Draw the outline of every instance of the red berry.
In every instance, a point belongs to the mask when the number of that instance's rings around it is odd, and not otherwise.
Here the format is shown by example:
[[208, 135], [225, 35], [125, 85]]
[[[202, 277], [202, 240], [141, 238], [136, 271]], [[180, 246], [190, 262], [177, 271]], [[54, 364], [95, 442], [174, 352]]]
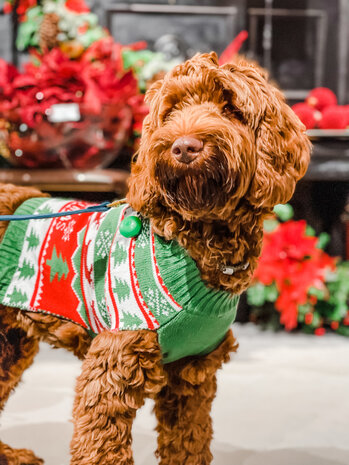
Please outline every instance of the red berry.
[[305, 316], [304, 320], [307, 325], [310, 325], [312, 323], [313, 319], [313, 313], [309, 312], [305, 314]]
[[314, 107], [320, 111], [329, 106], [337, 105], [337, 98], [333, 91], [327, 88], [323, 87], [319, 87], [312, 90], [308, 95], [306, 101], [309, 105]]
[[316, 329], [315, 329], [314, 333], [316, 333], [314, 334], [318, 336], [322, 336], [324, 335], [326, 331], [325, 332], [325, 328], [321, 327], [320, 327]]
[[308, 129], [312, 129], [316, 126], [317, 122], [317, 116], [318, 118], [317, 111], [306, 103], [301, 102], [303, 103], [298, 103], [292, 106], [293, 111], [294, 111], [299, 118], [306, 127]]
[[337, 330], [339, 326], [339, 322], [337, 321], [332, 321], [330, 325], [333, 330]]
[[345, 129], [347, 125], [347, 114], [342, 106], [332, 106], [324, 109], [321, 120], [319, 123], [319, 127], [322, 129]]
[[11, 13], [13, 8], [11, 4], [9, 2], [5, 2], [3, 5], [3, 12], [6, 14]]

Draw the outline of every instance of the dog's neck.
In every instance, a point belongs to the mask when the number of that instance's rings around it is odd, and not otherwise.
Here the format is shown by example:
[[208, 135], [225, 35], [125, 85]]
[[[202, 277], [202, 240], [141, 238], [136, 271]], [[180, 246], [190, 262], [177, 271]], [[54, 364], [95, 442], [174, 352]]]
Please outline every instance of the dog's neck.
[[[177, 213], [159, 205], [149, 216], [154, 231], [167, 240], [176, 239], [188, 252], [197, 264], [203, 280], [212, 287], [227, 290], [235, 294], [240, 293], [248, 287], [257, 264], [257, 260], [260, 254], [262, 242], [263, 219], [264, 215], [260, 210], [251, 212], [251, 206], [242, 206], [226, 221], [189, 221], [184, 219]], [[223, 268], [237, 266], [247, 264], [248, 266], [243, 266], [231, 275], [223, 273]]]

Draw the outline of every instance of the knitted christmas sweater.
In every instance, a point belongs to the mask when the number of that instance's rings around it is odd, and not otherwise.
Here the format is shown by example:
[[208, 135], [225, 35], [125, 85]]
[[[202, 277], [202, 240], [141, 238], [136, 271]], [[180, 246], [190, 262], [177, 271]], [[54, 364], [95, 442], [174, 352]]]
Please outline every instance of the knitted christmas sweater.
[[[45, 219], [10, 222], [0, 247], [0, 304], [28, 311], [49, 313], [81, 325], [93, 336], [105, 331], [131, 330], [144, 329], [157, 331], [164, 364], [191, 355], [202, 355], [210, 352], [221, 342], [235, 317], [238, 297], [225, 292], [209, 288], [201, 279], [199, 271], [194, 261], [176, 241], [166, 241], [152, 232], [149, 220], [141, 217], [142, 228], [137, 237], [126, 238], [120, 232], [120, 224], [130, 215], [138, 215], [127, 203], [107, 211]], [[91, 205], [85, 202], [63, 199], [34, 198], [26, 201], [17, 209], [16, 214], [37, 214], [78, 210]]]

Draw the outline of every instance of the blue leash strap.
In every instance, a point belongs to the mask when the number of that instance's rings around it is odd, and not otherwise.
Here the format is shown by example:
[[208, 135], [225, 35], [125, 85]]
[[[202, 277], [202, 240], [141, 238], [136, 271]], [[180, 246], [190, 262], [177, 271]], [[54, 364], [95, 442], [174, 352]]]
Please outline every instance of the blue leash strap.
[[106, 201], [98, 205], [91, 206], [84, 209], [72, 211], [68, 211], [57, 213], [53, 213], [38, 215], [0, 215], [0, 221], [18, 221], [23, 220], [42, 219], [53, 218], [67, 216], [77, 214], [91, 213], [98, 212], [104, 212], [110, 210], [110, 202]]

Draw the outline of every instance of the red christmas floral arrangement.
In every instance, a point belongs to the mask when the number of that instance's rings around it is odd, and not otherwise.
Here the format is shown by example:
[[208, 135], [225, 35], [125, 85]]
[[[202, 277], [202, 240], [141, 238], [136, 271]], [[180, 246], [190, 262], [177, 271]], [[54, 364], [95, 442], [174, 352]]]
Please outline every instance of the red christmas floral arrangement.
[[[247, 292], [248, 302], [251, 308], [251, 320], [275, 327], [283, 327], [287, 330], [298, 328], [320, 335], [324, 334], [327, 327], [349, 336], [349, 262], [341, 262], [325, 253], [323, 248], [329, 237], [324, 233], [316, 237], [313, 230], [303, 221], [296, 221], [290, 220], [283, 222], [275, 220], [268, 220], [265, 224], [265, 235], [263, 248], [258, 267], [254, 275], [254, 283]], [[289, 217], [290, 206], [279, 206], [276, 210], [282, 218]]]
[[[139, 129], [147, 109], [138, 88], [137, 80], [132, 71], [123, 69], [122, 47], [109, 36], [94, 43], [77, 59], [73, 60], [60, 49], [55, 48], [41, 55], [37, 52], [32, 52], [32, 61], [24, 66], [22, 74], [13, 66], [0, 59], [0, 151], [2, 156], [10, 159], [13, 163], [30, 167], [43, 166], [89, 167], [107, 165], [129, 139], [133, 127]], [[58, 111], [67, 115], [58, 120], [54, 113]], [[59, 108], [63, 103], [69, 106]]]

